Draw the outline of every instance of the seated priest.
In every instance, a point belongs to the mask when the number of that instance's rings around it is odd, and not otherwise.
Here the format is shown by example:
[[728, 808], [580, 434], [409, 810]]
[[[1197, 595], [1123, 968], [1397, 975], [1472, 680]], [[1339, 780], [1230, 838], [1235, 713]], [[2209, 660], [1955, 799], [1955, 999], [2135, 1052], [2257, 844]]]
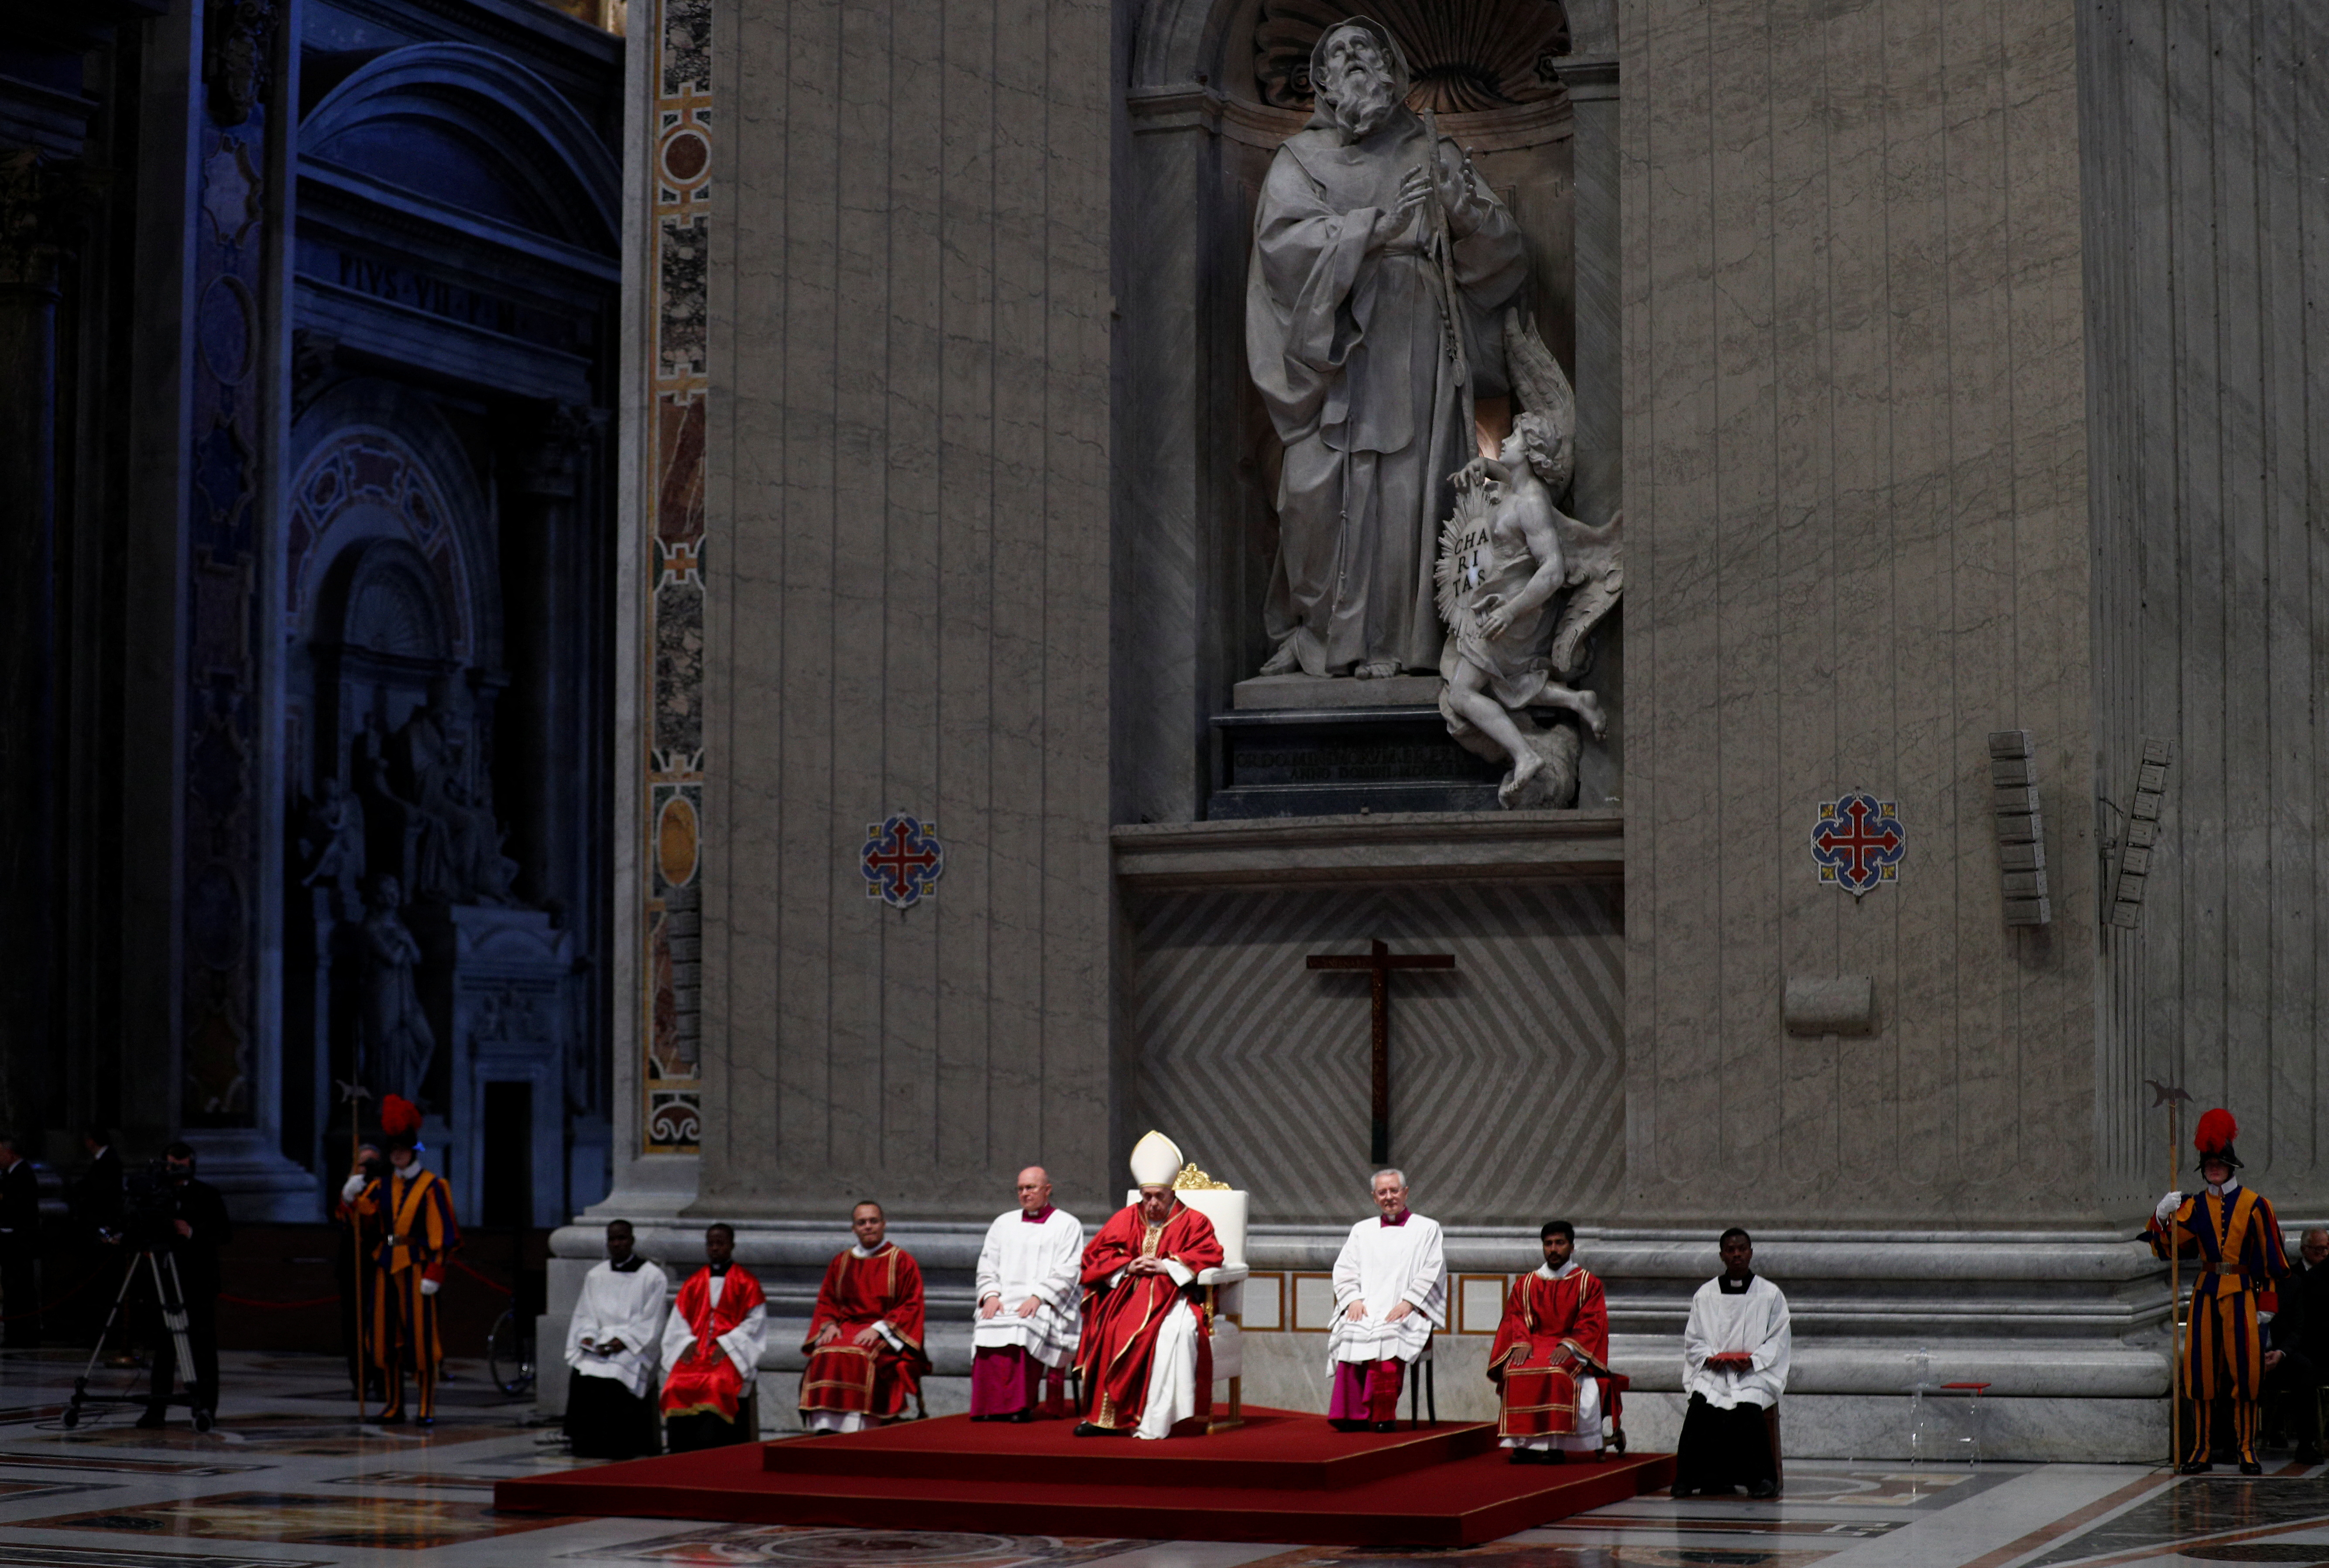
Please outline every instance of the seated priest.
[[1778, 1493], [1776, 1405], [1786, 1386], [1790, 1363], [1790, 1325], [1786, 1298], [1772, 1283], [1751, 1272], [1752, 1241], [1746, 1230], [1735, 1227], [1723, 1233], [1719, 1244], [1723, 1272], [1697, 1290], [1684, 1333], [1686, 1413], [1678, 1447], [1674, 1498], [1706, 1491], [1724, 1496], [1743, 1484], [1750, 1498], [1769, 1498]]
[[569, 1329], [565, 1355], [570, 1372], [564, 1428], [575, 1457], [623, 1460], [661, 1451], [654, 1400], [656, 1358], [670, 1287], [663, 1270], [636, 1253], [633, 1228], [627, 1221], [615, 1219], [606, 1228], [607, 1258], [587, 1273]]
[[981, 1249], [975, 1284], [974, 1345], [969, 1413], [972, 1421], [1032, 1422], [1041, 1405], [1045, 1415], [1063, 1414], [1064, 1369], [1074, 1355], [1080, 1319], [1079, 1303], [1082, 1230], [1075, 1216], [1051, 1204], [1052, 1184], [1042, 1167], [1022, 1169], [1015, 1183], [1018, 1206], [992, 1222]]
[[1598, 1453], [1602, 1446], [1601, 1377], [1608, 1369], [1609, 1333], [1603, 1284], [1574, 1260], [1574, 1229], [1570, 1221], [1554, 1219], [1541, 1229], [1544, 1263], [1513, 1283], [1490, 1356], [1486, 1376], [1500, 1390], [1499, 1433], [1514, 1463], [1559, 1463], [1567, 1452]]
[[930, 1368], [924, 1347], [925, 1304], [922, 1274], [914, 1257], [886, 1239], [886, 1216], [879, 1204], [865, 1200], [853, 1209], [851, 1224], [857, 1241], [829, 1262], [803, 1346], [807, 1357], [798, 1399], [803, 1426], [811, 1432], [850, 1432], [900, 1419], [920, 1397], [920, 1379]]
[[766, 1336], [766, 1298], [755, 1275], [733, 1262], [734, 1233], [726, 1224], [713, 1224], [705, 1234], [706, 1263], [682, 1288], [665, 1328], [661, 1351], [665, 1372], [662, 1405], [668, 1449], [674, 1453], [757, 1441], [757, 1369]]
[[1212, 1376], [1209, 1326], [1194, 1303], [1196, 1275], [1222, 1263], [1224, 1253], [1209, 1218], [1178, 1200], [1170, 1184], [1183, 1165], [1178, 1147], [1153, 1131], [1137, 1144], [1130, 1160], [1139, 1200], [1113, 1216], [1082, 1253], [1083, 1324], [1076, 1362], [1083, 1384], [1084, 1416], [1074, 1435], [1165, 1439], [1180, 1421], [1210, 1416]]
[[1438, 1223], [1408, 1209], [1409, 1183], [1401, 1171], [1389, 1169], [1373, 1176], [1371, 1192], [1380, 1214], [1353, 1225], [1340, 1252], [1332, 1278], [1336, 1310], [1326, 1345], [1334, 1378], [1328, 1419], [1339, 1431], [1393, 1431], [1405, 1366], [1421, 1355], [1435, 1329], [1445, 1324], [1446, 1274], [1440, 1227]]

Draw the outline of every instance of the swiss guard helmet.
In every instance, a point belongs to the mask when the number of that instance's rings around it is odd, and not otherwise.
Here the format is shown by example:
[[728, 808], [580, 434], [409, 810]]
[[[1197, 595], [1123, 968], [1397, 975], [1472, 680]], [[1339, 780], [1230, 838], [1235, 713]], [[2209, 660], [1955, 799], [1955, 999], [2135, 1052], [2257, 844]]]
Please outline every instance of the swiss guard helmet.
[[2224, 1109], [2215, 1107], [2202, 1114], [2195, 1130], [2194, 1141], [2202, 1166], [2212, 1160], [2217, 1160], [2236, 1169], [2243, 1165], [2235, 1152], [2233, 1141], [2237, 1135], [2237, 1124], [2231, 1114]]

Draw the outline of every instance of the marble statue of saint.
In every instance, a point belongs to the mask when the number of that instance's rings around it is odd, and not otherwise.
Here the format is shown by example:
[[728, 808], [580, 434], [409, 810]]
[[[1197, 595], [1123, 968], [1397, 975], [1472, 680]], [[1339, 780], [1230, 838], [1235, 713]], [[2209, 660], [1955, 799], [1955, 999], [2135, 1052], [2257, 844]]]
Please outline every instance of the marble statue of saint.
[[1581, 664], [1585, 638], [1617, 603], [1623, 587], [1617, 519], [1597, 530], [1569, 517], [1556, 502], [1574, 474], [1575, 404], [1566, 376], [1535, 332], [1513, 310], [1504, 321], [1505, 355], [1522, 408], [1496, 461], [1474, 460], [1457, 474], [1457, 503], [1443, 531], [1438, 568], [1438, 607], [1449, 628], [1441, 660], [1441, 709], [1451, 736], [1477, 756], [1511, 764], [1498, 794], [1504, 807], [1573, 805], [1581, 737], [1567, 725], [1538, 726], [1529, 709], [1569, 709], [1596, 740], [1604, 737], [1608, 719], [1597, 695], [1565, 684]]
[[449, 904], [510, 905], [515, 865], [502, 854], [503, 834], [490, 810], [474, 801], [464, 771], [464, 747], [473, 737], [474, 720], [464, 687], [457, 678], [437, 681], [429, 698], [389, 739], [387, 767], [379, 786], [390, 791], [418, 829], [412, 856], [417, 895], [425, 899]]
[[421, 1093], [438, 1045], [418, 995], [413, 972], [422, 955], [419, 943], [400, 917], [403, 891], [394, 876], [382, 876], [375, 881], [363, 929], [365, 957], [364, 1018], [367, 1064], [382, 1090], [417, 1100]]
[[1307, 126], [1278, 149], [1259, 200], [1246, 303], [1249, 367], [1285, 449], [1278, 492], [1279, 549], [1265, 613], [1273, 649], [1262, 673], [1380, 677], [1438, 668], [1442, 634], [1434, 610], [1433, 546], [1450, 498], [1448, 477], [1477, 451], [1469, 417], [1473, 398], [1504, 394], [1496, 325], [1501, 309], [1525, 287], [1527, 266], [1520, 228], [1451, 142], [1438, 138], [1403, 102], [1410, 86], [1404, 55], [1381, 24], [1361, 16], [1325, 29], [1312, 53], [1315, 109]]
[[324, 778], [317, 797], [304, 807], [299, 831], [301, 854], [306, 867], [300, 885], [312, 887], [321, 884], [341, 894], [343, 910], [353, 910], [356, 890], [365, 872], [364, 818], [361, 800], [336, 777]]

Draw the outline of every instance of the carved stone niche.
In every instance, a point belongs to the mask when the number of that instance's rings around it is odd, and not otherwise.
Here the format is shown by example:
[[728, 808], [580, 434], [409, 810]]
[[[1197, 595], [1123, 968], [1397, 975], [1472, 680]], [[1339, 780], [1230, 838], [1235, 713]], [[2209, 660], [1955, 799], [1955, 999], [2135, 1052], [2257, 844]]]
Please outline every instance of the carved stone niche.
[[[1560, 68], [1572, 48], [1569, 11], [1559, 0], [1248, 0], [1212, 5], [1201, 30], [1194, 2], [1154, 6], [1136, 42], [1132, 109], [1141, 202], [1121, 307], [1129, 325], [1132, 441], [1123, 514], [1140, 532], [1126, 610], [1140, 625], [1125, 681], [1142, 714], [1129, 737], [1126, 820], [1495, 809], [1504, 770], [1453, 740], [1438, 702], [1442, 679], [1420, 664], [1390, 680], [1303, 679], [1298, 691], [1257, 677], [1274, 651], [1268, 616], [1278, 546], [1278, 493], [1283, 454], [1268, 409], [1248, 374], [1244, 306], [1257, 203], [1278, 146], [1309, 121], [1311, 49], [1334, 23], [1363, 14], [1391, 33], [1410, 67], [1409, 107], [1429, 111], [1522, 230], [1530, 278], [1516, 305], [1572, 382], [1578, 345], [1575, 117]], [[1610, 804], [1621, 775], [1622, 722], [1599, 740], [1579, 735], [1570, 786], [1579, 805]], [[1613, 618], [1598, 631], [1578, 681], [1614, 713], [1622, 690], [1621, 631]], [[1491, 447], [1511, 430], [1513, 390], [1493, 361], [1476, 383], [1477, 438]], [[1153, 611], [1166, 603], [1197, 606], [1185, 647]], [[1596, 413], [1617, 393], [1604, 378], [1576, 390]], [[1185, 417], [1168, 394], [1190, 377], [1193, 354], [1198, 393]], [[1183, 559], [1194, 580], [1172, 579]]]

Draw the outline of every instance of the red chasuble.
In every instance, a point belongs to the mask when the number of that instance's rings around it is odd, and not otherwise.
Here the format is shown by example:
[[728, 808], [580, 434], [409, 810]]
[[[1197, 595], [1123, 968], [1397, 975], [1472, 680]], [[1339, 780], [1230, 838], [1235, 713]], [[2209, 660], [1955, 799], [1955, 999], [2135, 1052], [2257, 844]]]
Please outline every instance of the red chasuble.
[[764, 1305], [765, 1298], [758, 1280], [743, 1266], [731, 1265], [716, 1307], [710, 1301], [710, 1268], [702, 1268], [683, 1285], [673, 1310], [690, 1329], [694, 1341], [666, 1373], [661, 1406], [667, 1418], [710, 1413], [732, 1422], [739, 1417], [744, 1381], [718, 1338], [740, 1326], [754, 1307]]
[[1608, 1318], [1602, 1282], [1581, 1267], [1558, 1279], [1549, 1280], [1534, 1271], [1515, 1282], [1490, 1354], [1487, 1375], [1501, 1388], [1500, 1435], [1510, 1437], [1574, 1436], [1578, 1376], [1608, 1367], [1609, 1350]]
[[[1154, 1351], [1168, 1310], [1185, 1297], [1169, 1273], [1128, 1275], [1110, 1290], [1107, 1281], [1136, 1256], [1156, 1256], [1178, 1263], [1193, 1273], [1220, 1265], [1225, 1255], [1209, 1218], [1178, 1201], [1162, 1226], [1146, 1225], [1136, 1204], [1117, 1212], [1088, 1245], [1082, 1258], [1083, 1327], [1076, 1360], [1092, 1423], [1107, 1428], [1131, 1428], [1143, 1414]], [[1196, 1414], [1209, 1415], [1212, 1385], [1210, 1326], [1198, 1310]]]
[[[803, 1347], [807, 1357], [798, 1402], [802, 1412], [863, 1413], [885, 1421], [902, 1415], [919, 1391], [919, 1379], [930, 1367], [924, 1347], [924, 1284], [918, 1263], [895, 1244], [886, 1244], [870, 1257], [859, 1258], [853, 1249], [838, 1253], [829, 1263]], [[868, 1348], [853, 1343], [858, 1333], [882, 1321], [905, 1348], [897, 1348], [882, 1338]], [[819, 1348], [815, 1342], [827, 1323], [838, 1329], [839, 1337]]]

